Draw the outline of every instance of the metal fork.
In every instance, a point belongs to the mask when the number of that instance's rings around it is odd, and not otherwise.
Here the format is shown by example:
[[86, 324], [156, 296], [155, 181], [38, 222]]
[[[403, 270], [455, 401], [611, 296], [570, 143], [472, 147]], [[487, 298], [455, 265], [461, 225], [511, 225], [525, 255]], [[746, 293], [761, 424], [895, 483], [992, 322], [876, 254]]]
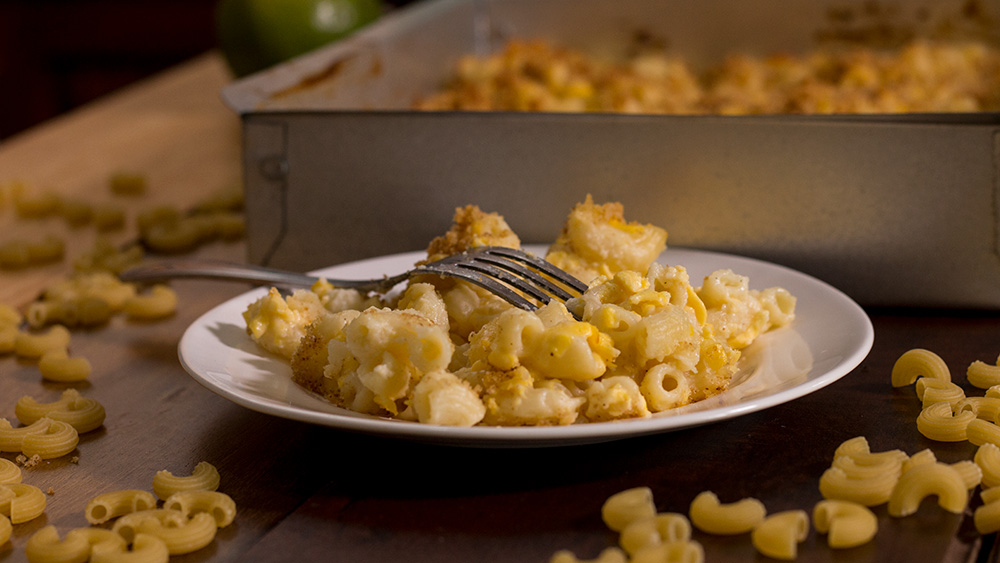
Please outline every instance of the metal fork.
[[[554, 298], [564, 302], [583, 293], [588, 288], [585, 283], [549, 262], [517, 249], [489, 246], [475, 248], [415, 267], [395, 276], [364, 280], [324, 279], [335, 287], [385, 293], [403, 281], [418, 275], [435, 275], [457, 278], [480, 286], [515, 306], [528, 311], [536, 310], [539, 303], [546, 304]], [[176, 260], [140, 266], [123, 272], [119, 277], [125, 282], [152, 282], [180, 278], [205, 278], [268, 284], [280, 287], [311, 287], [320, 277], [271, 268], [227, 262], [200, 260]]]

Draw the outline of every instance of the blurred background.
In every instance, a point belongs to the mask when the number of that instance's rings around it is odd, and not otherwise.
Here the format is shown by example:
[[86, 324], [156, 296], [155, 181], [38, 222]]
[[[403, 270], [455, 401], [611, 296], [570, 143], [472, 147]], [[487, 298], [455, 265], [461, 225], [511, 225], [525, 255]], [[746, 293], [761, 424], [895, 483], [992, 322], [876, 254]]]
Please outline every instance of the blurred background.
[[[218, 44], [215, 17], [217, 0], [0, 0], [0, 140], [132, 83], [215, 48]], [[410, 0], [383, 1], [383, 10], [389, 10], [407, 4]], [[265, 0], [276, 4], [294, 0]]]

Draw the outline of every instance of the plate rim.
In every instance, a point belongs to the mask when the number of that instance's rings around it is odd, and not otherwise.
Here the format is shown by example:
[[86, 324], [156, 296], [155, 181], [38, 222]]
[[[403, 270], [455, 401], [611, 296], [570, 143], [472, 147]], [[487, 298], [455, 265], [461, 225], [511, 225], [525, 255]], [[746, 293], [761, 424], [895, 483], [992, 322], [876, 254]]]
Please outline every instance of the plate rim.
[[[437, 426], [355, 413], [343, 414], [313, 410], [289, 404], [267, 404], [250, 398], [202, 374], [185, 352], [209, 320], [238, 303], [248, 304], [267, 291], [267, 287], [258, 287], [235, 296], [209, 309], [187, 327], [178, 344], [178, 358], [185, 371], [205, 388], [238, 405], [261, 413], [351, 432], [446, 445], [485, 447], [529, 447], [601, 442], [681, 430], [750, 414], [803, 397], [831, 384], [849, 374], [868, 356], [874, 343], [874, 328], [870, 318], [861, 306], [840, 290], [824, 281], [789, 267], [755, 258], [723, 252], [684, 247], [670, 247], [656, 259], [663, 263], [665, 256], [685, 254], [752, 264], [818, 287], [832, 301], [837, 300], [861, 330], [858, 346], [823, 374], [773, 393], [728, 405], [677, 415], [553, 426], [508, 427], [486, 426], [462, 427]], [[410, 251], [357, 260], [315, 270], [309, 273], [322, 274], [337, 270], [361, 268], [380, 262], [423, 258], [423, 251]], [[280, 363], [285, 360], [261, 349], [261, 355]], [[526, 245], [525, 250], [544, 252], [545, 245]], [[672, 262], [684, 265], [683, 258]], [[302, 390], [322, 400], [317, 394]]]

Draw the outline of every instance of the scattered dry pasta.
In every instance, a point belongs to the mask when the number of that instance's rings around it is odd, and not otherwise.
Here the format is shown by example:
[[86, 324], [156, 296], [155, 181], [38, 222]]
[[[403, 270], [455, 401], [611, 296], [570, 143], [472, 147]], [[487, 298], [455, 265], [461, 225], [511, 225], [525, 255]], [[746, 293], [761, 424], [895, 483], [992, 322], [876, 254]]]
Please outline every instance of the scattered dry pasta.
[[900, 517], [914, 514], [925, 497], [933, 495], [937, 496], [939, 506], [952, 513], [962, 513], [968, 502], [967, 487], [960, 474], [953, 467], [937, 462], [922, 464], [911, 467], [901, 475], [888, 501], [888, 512], [891, 516]]
[[918, 417], [916, 422], [918, 431], [926, 437], [933, 440], [945, 442], [956, 442], [968, 440], [966, 430], [970, 422], [976, 418], [976, 414], [967, 410], [953, 413], [951, 405], [945, 401], [933, 403], [923, 409]]
[[784, 560], [794, 560], [797, 556], [798, 544], [805, 540], [809, 531], [809, 516], [804, 510], [790, 510], [769, 515], [762, 520], [751, 532], [751, 540], [753, 545], [758, 552], [772, 558]]
[[700, 543], [692, 541], [673, 542], [647, 546], [639, 549], [631, 558], [631, 563], [660, 563], [664, 561], [682, 563], [703, 563], [705, 559], [704, 550]]
[[61, 200], [60, 196], [53, 192], [48, 190], [35, 193], [31, 193], [24, 191], [16, 195], [14, 199], [15, 209], [19, 217], [23, 219], [43, 219], [58, 213], [60, 206]]
[[120, 230], [124, 228], [126, 223], [126, 215], [124, 209], [114, 204], [99, 204], [94, 206], [92, 213], [92, 222], [96, 230], [100, 233], [106, 233]]
[[22, 473], [20, 468], [13, 462], [4, 458], [0, 458], [0, 484], [20, 483], [22, 479]]
[[633, 555], [642, 548], [667, 543], [688, 542], [691, 537], [691, 525], [687, 517], [679, 513], [661, 513], [649, 518], [645, 518], [633, 521], [622, 530], [619, 537], [619, 544], [628, 554]]
[[616, 547], [609, 547], [601, 551], [597, 558], [588, 560], [582, 560], [577, 558], [571, 551], [565, 550], [560, 550], [553, 554], [548, 563], [628, 563], [629, 560], [626, 554], [620, 549]]
[[980, 467], [982, 474], [982, 486], [991, 488], [1000, 485], [1000, 448], [995, 444], [987, 442], [979, 446], [974, 456], [974, 462]]
[[84, 357], [69, 357], [65, 349], [53, 349], [44, 353], [39, 360], [38, 365], [39, 372], [45, 380], [64, 383], [74, 383], [86, 380], [90, 376], [92, 369], [90, 362]]
[[230, 496], [219, 491], [197, 490], [187, 490], [174, 493], [164, 501], [163, 508], [177, 510], [189, 517], [199, 513], [204, 512], [211, 515], [219, 528], [225, 527], [232, 523], [236, 515], [236, 504]]
[[126, 514], [155, 508], [157, 500], [150, 492], [139, 490], [119, 490], [101, 494], [91, 500], [85, 509], [85, 518], [92, 524], [101, 524], [119, 516]]
[[689, 509], [689, 516], [692, 524], [703, 532], [720, 535], [730, 535], [747, 533], [764, 520], [766, 513], [765, 507], [759, 500], [752, 498], [746, 498], [730, 503], [723, 504], [713, 492], [705, 491], [698, 494], [692, 502]]
[[944, 402], [950, 405], [954, 405], [966, 398], [964, 391], [960, 386], [952, 382], [936, 378], [928, 378], [924, 377], [917, 380], [915, 388], [918, 397], [922, 402], [923, 407], [940, 402]]
[[968, 441], [977, 446], [981, 446], [986, 443], [990, 443], [1000, 446], [1000, 427], [993, 423], [982, 420], [977, 418], [969, 422], [966, 428], [966, 432]]
[[99, 537], [101, 541], [111, 542], [124, 548], [125, 543], [123, 538], [107, 530], [94, 528], [96, 534], [89, 535], [81, 532], [80, 529], [69, 531], [62, 540], [55, 526], [51, 525], [42, 528], [33, 534], [29, 539], [25, 547], [25, 552], [29, 563], [85, 562], [90, 558], [92, 546]]
[[123, 311], [129, 318], [137, 320], [158, 320], [173, 315], [177, 307], [177, 295], [169, 286], [158, 284], [152, 287], [147, 295], [136, 295], [128, 299], [124, 304]]
[[18, 331], [14, 346], [14, 352], [17, 356], [27, 358], [39, 358], [48, 351], [66, 349], [70, 342], [70, 331], [62, 325], [53, 325], [48, 330], [40, 332], [30, 332]]
[[154, 536], [163, 541], [170, 555], [179, 555], [193, 552], [205, 547], [214, 539], [217, 529], [214, 518], [209, 513], [197, 513], [190, 518], [179, 511], [167, 509], [151, 509], [124, 515], [115, 521], [112, 530], [122, 536], [130, 544], [138, 534], [146, 534]]
[[633, 522], [641, 519], [652, 518], [656, 513], [652, 492], [649, 487], [637, 487], [619, 492], [606, 499], [602, 506], [601, 513], [604, 523], [612, 530], [620, 532]]
[[818, 533], [827, 534], [827, 543], [831, 548], [840, 549], [855, 547], [870, 542], [877, 532], [878, 526], [877, 518], [873, 512], [863, 505], [849, 501], [835, 500], [823, 500], [816, 504], [813, 511], [813, 524]]
[[109, 187], [112, 194], [120, 196], [136, 196], [145, 195], [147, 188], [147, 180], [146, 176], [140, 173], [124, 171], [112, 173], [109, 179]]
[[13, 530], [12, 524], [9, 519], [5, 516], [0, 515], [0, 547], [6, 543], [10, 540]]
[[218, 488], [220, 481], [220, 475], [216, 468], [210, 463], [203, 461], [197, 464], [189, 476], [176, 476], [166, 470], [159, 471], [154, 475], [152, 486], [154, 492], [162, 501], [180, 491], [214, 491]]
[[21, 452], [30, 457], [37, 456], [42, 459], [51, 459], [64, 456], [72, 452], [79, 442], [79, 436], [75, 428], [68, 423], [46, 419], [40, 420], [50, 420], [44, 432], [28, 434], [23, 438]]
[[96, 544], [92, 547], [90, 563], [118, 563], [135, 562], [166, 563], [169, 559], [169, 551], [163, 540], [150, 534], [138, 533], [135, 537], [130, 550], [124, 546], [110, 542]]
[[928, 350], [918, 348], [907, 351], [898, 358], [892, 369], [891, 379], [893, 387], [902, 387], [913, 383], [920, 377], [927, 377], [947, 381], [951, 381], [950, 369], [940, 356]]
[[967, 369], [967, 379], [970, 384], [981, 389], [987, 389], [1000, 384], [1000, 356], [998, 356], [997, 361], [992, 365], [986, 363], [978, 360], [969, 365]]
[[0, 484], [0, 498], [3, 498], [3, 490], [13, 494], [7, 496], [7, 501], [0, 501], [0, 514], [7, 516], [12, 524], [18, 524], [32, 520], [43, 513], [47, 502], [46, 495], [36, 487], [22, 483]]
[[52, 421], [43, 417], [30, 425], [14, 428], [7, 419], [0, 418], [0, 452], [22, 452], [24, 439], [29, 435], [45, 433]]

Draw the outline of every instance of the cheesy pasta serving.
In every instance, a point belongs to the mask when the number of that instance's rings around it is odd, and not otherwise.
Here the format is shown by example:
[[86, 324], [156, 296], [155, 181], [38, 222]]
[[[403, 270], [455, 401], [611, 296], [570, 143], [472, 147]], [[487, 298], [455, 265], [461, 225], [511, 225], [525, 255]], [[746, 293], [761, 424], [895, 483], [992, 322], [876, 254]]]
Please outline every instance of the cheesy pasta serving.
[[[793, 321], [796, 298], [783, 288], [751, 289], [747, 278], [727, 269], [711, 273], [695, 288], [684, 267], [654, 262], [665, 249], [667, 234], [662, 228], [626, 221], [620, 203], [595, 204], [590, 197], [571, 210], [563, 230], [545, 258], [589, 284], [586, 293], [565, 303], [553, 301], [532, 313], [516, 308], [485, 290], [459, 280], [429, 276], [411, 279], [396, 296], [370, 296], [322, 282], [286, 297], [273, 288], [243, 312], [249, 335], [259, 346], [290, 361], [294, 381], [339, 406], [363, 413], [439, 425], [474, 426], [560, 425], [643, 417], [711, 397], [728, 388], [742, 350], [763, 333]], [[451, 229], [428, 245], [428, 261], [484, 245], [520, 248], [520, 240], [501, 216], [471, 205], [457, 210]]]

